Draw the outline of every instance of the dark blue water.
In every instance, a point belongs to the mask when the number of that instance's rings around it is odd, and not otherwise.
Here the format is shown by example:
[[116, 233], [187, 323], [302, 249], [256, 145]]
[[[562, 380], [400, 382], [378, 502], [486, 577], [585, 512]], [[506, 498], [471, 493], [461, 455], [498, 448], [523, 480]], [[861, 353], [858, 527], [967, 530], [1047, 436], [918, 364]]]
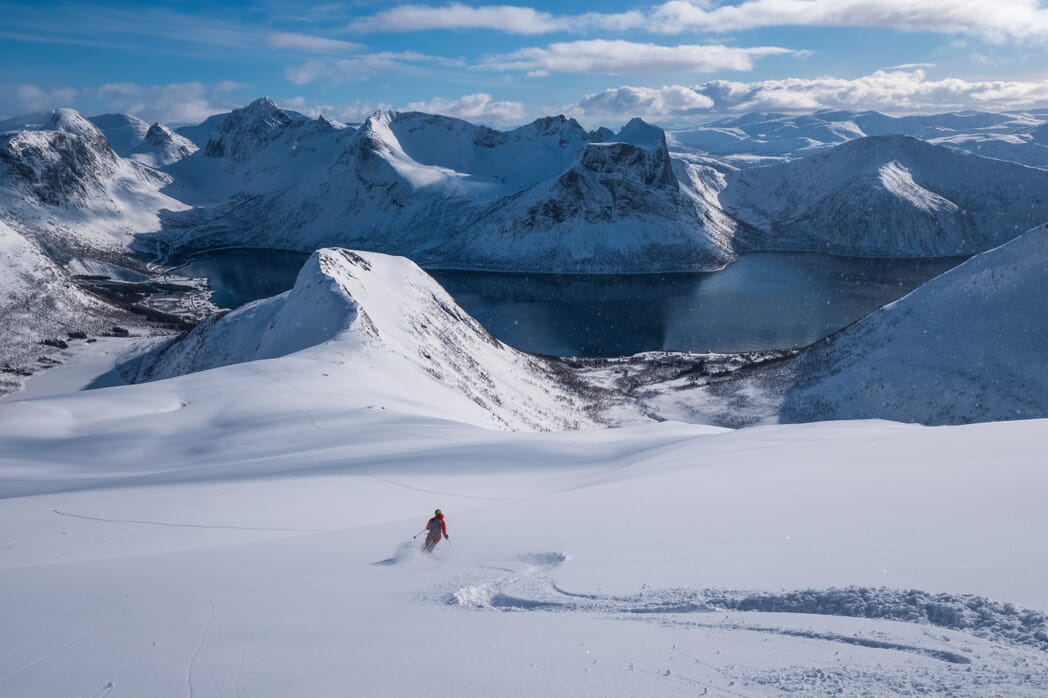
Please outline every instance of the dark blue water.
[[279, 294], [292, 287], [303, 264], [309, 257], [309, 253], [261, 249], [224, 249], [205, 253], [192, 257], [184, 264], [178, 267], [175, 273], [190, 277], [206, 277], [212, 293], [212, 302], [223, 308], [233, 308], [251, 301]]
[[[562, 356], [618, 356], [653, 350], [734, 352], [805, 346], [838, 330], [962, 261], [958, 258], [900, 260], [843, 258], [811, 253], [756, 253], [719, 272], [614, 276], [596, 276], [440, 271], [430, 272], [462, 306], [500, 340], [525, 351]], [[289, 289], [306, 255], [268, 250], [224, 250], [197, 257], [182, 271], [209, 278], [218, 305], [229, 307]]]

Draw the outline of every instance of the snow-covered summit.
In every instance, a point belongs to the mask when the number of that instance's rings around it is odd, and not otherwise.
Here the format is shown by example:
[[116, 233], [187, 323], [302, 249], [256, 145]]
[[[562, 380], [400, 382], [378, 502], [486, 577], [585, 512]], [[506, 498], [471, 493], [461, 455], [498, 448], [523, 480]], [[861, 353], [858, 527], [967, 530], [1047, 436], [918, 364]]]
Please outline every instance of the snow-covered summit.
[[117, 155], [97, 127], [74, 110], [61, 109], [54, 112], [46, 123], [33, 130], [24, 130], [0, 136], [0, 217], [9, 217], [38, 236], [46, 237], [52, 252], [78, 250], [82, 253], [103, 248], [113, 251], [125, 250], [131, 234], [157, 229], [159, 209], [179, 210], [185, 207], [179, 202], [161, 193], [160, 189], [171, 181], [167, 176]]
[[666, 149], [666, 142], [665, 133], [662, 129], [639, 118], [633, 118], [613, 137], [615, 141], [649, 149]]
[[383, 364], [379, 375], [386, 391], [406, 401], [425, 404], [435, 414], [461, 412], [477, 423], [519, 429], [565, 428], [589, 423], [580, 401], [558, 381], [551, 364], [501, 344], [471, 317], [429, 276], [406, 258], [332, 248], [318, 250], [307, 260], [290, 292], [250, 304], [221, 317], [209, 320], [143, 362], [140, 379], [165, 378], [238, 363], [283, 357], [301, 352], [329, 366], [333, 381], [344, 381], [347, 389], [360, 390], [357, 376], [368, 374], [375, 379], [374, 366]]
[[809, 250], [841, 255], [903, 257], [964, 255], [980, 252], [1002, 243], [1048, 219], [1048, 172], [939, 146], [906, 136], [880, 136], [853, 140], [826, 152], [790, 162], [729, 173], [719, 199], [723, 208], [743, 223], [735, 243], [740, 250]]
[[176, 133], [164, 125], [157, 122], [151, 125], [141, 141], [133, 150], [130, 155], [132, 159], [152, 167], [162, 167], [178, 161], [192, 154], [198, 150], [197, 146], [183, 136]]
[[136, 147], [141, 144], [149, 130], [149, 124], [141, 119], [132, 115], [120, 113], [112, 113], [88, 117], [88, 120], [102, 131], [113, 150], [122, 157], [129, 157]]
[[263, 147], [281, 135], [285, 129], [309, 120], [296, 113], [282, 110], [269, 97], [263, 97], [240, 109], [233, 110], [223, 121], [216, 136], [210, 139], [204, 148], [205, 156], [212, 158], [225, 158], [234, 162], [242, 162], [255, 154]]

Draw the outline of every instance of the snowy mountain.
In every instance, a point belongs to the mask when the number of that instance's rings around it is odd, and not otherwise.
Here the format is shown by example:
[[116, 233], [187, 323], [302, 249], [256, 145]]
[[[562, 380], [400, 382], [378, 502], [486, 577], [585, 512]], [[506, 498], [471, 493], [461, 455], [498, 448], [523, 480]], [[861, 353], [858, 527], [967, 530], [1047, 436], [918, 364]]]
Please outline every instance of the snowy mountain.
[[[1042, 159], [1021, 146], [1029, 142], [1029, 132], [1043, 122], [1043, 117], [1022, 113], [995, 113], [968, 111], [952, 113], [895, 117], [872, 111], [819, 111], [811, 114], [751, 113], [692, 128], [670, 131], [669, 136], [672, 149], [720, 156], [735, 165], [744, 167], [773, 161], [806, 156], [858, 138], [895, 135], [909, 136], [934, 142], [948, 143], [958, 148], [1025, 164], [1038, 165]], [[995, 142], [1010, 143], [1012, 147], [988, 145]], [[979, 144], [993, 152], [979, 150]]]
[[797, 380], [787, 392], [781, 412], [785, 421], [867, 418], [878, 418], [934, 425], [1042, 417], [1048, 414], [1048, 328], [1041, 303], [1048, 292], [1048, 229], [1041, 226], [994, 250], [980, 254], [802, 354], [797, 361]]
[[[164, 230], [143, 242], [158, 240], [178, 251], [233, 245], [302, 249], [338, 244], [409, 256], [423, 265], [508, 270], [609, 272], [720, 267], [732, 260], [722, 221], [706, 215], [704, 194], [693, 189], [690, 176], [678, 177], [660, 130], [636, 120], [611, 138], [604, 132], [587, 133], [576, 121], [562, 117], [546, 118], [506, 133], [451, 118], [416, 113], [376, 112], [356, 131], [283, 114], [270, 102], [256, 102], [227, 119], [202, 151], [167, 169], [181, 187], [213, 199], [216, 191], [235, 197], [228, 203], [167, 218]], [[216, 171], [226, 175], [225, 184], [214, 185]]]
[[144, 141], [150, 129], [150, 124], [130, 114], [104, 114], [87, 118], [94, 125], [104, 134], [112, 150], [122, 157], [129, 157]]
[[[323, 118], [311, 119], [300, 114], [279, 109], [271, 99], [262, 98], [241, 109], [205, 121], [195, 135], [206, 140], [196, 141], [192, 132], [181, 129], [172, 135], [200, 146], [198, 151], [165, 169], [176, 181], [169, 191], [188, 203], [211, 205], [223, 203], [231, 197], [274, 193], [308, 180], [319, 181], [345, 147], [345, 138], [353, 132], [349, 129], [339, 129]], [[179, 144], [190, 146], [183, 140]]]
[[455, 302], [435, 281], [407, 259], [340, 249], [321, 249], [309, 258], [290, 292], [250, 304], [223, 316], [212, 317], [185, 336], [137, 360], [137, 381], [161, 379], [233, 364], [303, 354], [330, 366], [333, 379], [356, 389], [363, 381], [358, 376], [381, 366], [380, 378], [390, 383], [382, 392], [400, 395], [404, 401], [427, 404], [434, 415], [451, 409], [449, 403], [464, 403], [471, 420], [483, 425], [529, 429], [565, 429], [591, 424], [583, 401], [565, 388], [554, 372], [554, 365], [501, 344]]
[[180, 210], [187, 207], [160, 192], [171, 181], [168, 176], [117, 155], [96, 126], [73, 110], [59, 109], [37, 129], [0, 135], [0, 216], [23, 226], [46, 245], [64, 263], [69, 256], [101, 250], [124, 253], [133, 235], [159, 227], [158, 213], [162, 209]]
[[140, 143], [133, 148], [129, 156], [133, 160], [152, 167], [157, 168], [172, 164], [190, 155], [198, 150], [197, 146], [186, 138], [174, 132], [160, 123], [154, 123], [148, 130]]
[[856, 256], [910, 257], [963, 255], [984, 251], [1048, 220], [1048, 171], [981, 157], [901, 135], [857, 139], [821, 154], [790, 162], [729, 173], [719, 201], [723, 208], [740, 222], [735, 248], [742, 250], [804, 250]]

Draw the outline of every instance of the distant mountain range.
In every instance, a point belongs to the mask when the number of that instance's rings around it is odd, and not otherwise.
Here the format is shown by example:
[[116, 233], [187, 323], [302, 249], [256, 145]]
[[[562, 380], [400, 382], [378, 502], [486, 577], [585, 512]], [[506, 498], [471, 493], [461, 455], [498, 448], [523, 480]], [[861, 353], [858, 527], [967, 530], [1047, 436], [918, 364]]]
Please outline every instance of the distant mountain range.
[[[841, 255], [902, 257], [976, 254], [1048, 221], [1048, 132], [1042, 114], [993, 114], [977, 112], [895, 118], [871, 112], [821, 112], [804, 116], [754, 114], [669, 133], [635, 118], [618, 131], [585, 129], [573, 119], [551, 116], [507, 132], [427, 113], [378, 111], [356, 128], [282, 109], [262, 98], [245, 107], [175, 130], [118, 113], [86, 118], [69, 109], [0, 121], [0, 246], [19, 251], [0, 260], [0, 316], [9, 317], [29, 299], [39, 327], [76, 329], [82, 318], [105, 318], [108, 301], [81, 289], [74, 275], [149, 276], [147, 259], [158, 261], [216, 247], [262, 247], [309, 251], [333, 245], [406, 256], [424, 267], [538, 272], [627, 273], [717, 269], [752, 250], [802, 250]], [[39, 334], [5, 331], [0, 366], [30, 354]]]

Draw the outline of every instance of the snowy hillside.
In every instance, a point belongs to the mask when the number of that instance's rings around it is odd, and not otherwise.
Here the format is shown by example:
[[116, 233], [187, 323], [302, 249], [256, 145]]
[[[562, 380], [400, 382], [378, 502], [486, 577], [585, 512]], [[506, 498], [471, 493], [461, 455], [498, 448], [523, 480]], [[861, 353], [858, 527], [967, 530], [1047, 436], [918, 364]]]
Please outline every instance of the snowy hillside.
[[126, 114], [104, 114], [87, 118], [102, 132], [113, 151], [122, 157], [129, 157], [134, 150], [145, 140], [150, 127], [148, 123], [132, 115]]
[[373, 253], [360, 253], [339, 249], [322, 249], [309, 257], [292, 290], [280, 296], [252, 303], [224, 316], [211, 318], [184, 337], [138, 360], [136, 381], [160, 379], [237, 363], [282, 357], [301, 352], [336, 363], [330, 369], [333, 380], [357, 391], [363, 379], [356, 377], [382, 367], [381, 376], [392, 384], [383, 390], [429, 406], [430, 414], [451, 414], [451, 404], [464, 402], [463, 411], [479, 424], [531, 429], [574, 428], [590, 424], [585, 402], [562, 385], [550, 363], [502, 345], [460, 308], [436, 282], [409, 260]]
[[[445, 411], [434, 414], [412, 372], [401, 378], [404, 363], [373, 363], [353, 372], [338, 363], [345, 348], [330, 343], [328, 356], [303, 353], [135, 385], [0, 403], [0, 516], [5, 524], [0, 623], [14, 642], [0, 658], [0, 692], [11, 696], [170, 695], [484, 695], [837, 696], [841, 695], [1048, 696], [1046, 560], [1037, 554], [1045, 528], [1044, 421], [937, 429], [874, 421], [730, 430], [670, 423], [631, 428], [532, 435], [471, 427], [467, 401], [447, 397]], [[436, 506], [446, 513], [450, 538], [425, 557], [412, 539]]]
[[[75, 343], [69, 333], [88, 332], [94, 334], [111, 327], [117, 311], [75, 286], [68, 272], [53, 261], [30, 239], [0, 220], [0, 329], [0, 396], [17, 388], [25, 374], [35, 369], [47, 368], [57, 362], [53, 355], [62, 344]], [[40, 344], [44, 340], [52, 342], [54, 346]]]
[[855, 140], [826, 152], [796, 161], [729, 173], [720, 200], [722, 207], [741, 222], [735, 246], [742, 250], [804, 250], [856, 256], [914, 257], [964, 255], [986, 250], [1048, 220], [1048, 171], [973, 155], [902, 136], [886, 136]]
[[160, 209], [181, 210], [187, 206], [161, 193], [160, 189], [172, 181], [167, 176], [117, 155], [99, 129], [72, 109], [62, 109], [54, 111], [49, 120], [37, 129], [14, 132], [0, 136], [0, 216], [31, 231], [34, 236], [45, 241], [52, 254], [66, 255], [64, 262], [71, 256], [103, 250], [118, 253], [125, 252], [133, 235], [158, 228]]
[[[204, 122], [196, 132], [181, 129], [171, 137], [185, 139], [181, 145], [198, 144], [198, 153], [173, 164], [166, 170], [176, 181], [169, 191], [187, 203], [213, 205], [235, 195], [269, 194], [308, 180], [314, 183], [323, 179], [327, 170], [345, 147], [346, 138], [353, 130], [338, 128], [324, 118], [312, 119], [296, 113], [279, 109], [271, 99], [262, 98], [241, 109]], [[206, 139], [200, 144], [193, 138]]]
[[[229, 203], [167, 217], [164, 231], [142, 240], [146, 246], [158, 240], [178, 251], [233, 245], [309, 250], [326, 245], [344, 245], [403, 255], [430, 266], [514, 270], [608, 272], [721, 267], [733, 259], [727, 245], [731, 227], [705, 212], [705, 199], [673, 167], [660, 130], [637, 121], [615, 134], [585, 132], [573, 119], [545, 118], [513, 131], [501, 132], [449, 118], [415, 113], [376, 112], [357, 131], [289, 116], [268, 102], [260, 101], [229, 115], [204, 149], [167, 169], [190, 199], [240, 194]], [[216, 185], [216, 173], [224, 173], [224, 184]]]
[[1048, 293], [1048, 230], [1042, 227], [966, 262], [801, 355], [797, 363], [797, 383], [787, 392], [781, 415], [788, 421], [820, 419], [879, 418], [927, 424], [950, 424], [1048, 416], [1048, 325], [1044, 321], [1042, 300]]

